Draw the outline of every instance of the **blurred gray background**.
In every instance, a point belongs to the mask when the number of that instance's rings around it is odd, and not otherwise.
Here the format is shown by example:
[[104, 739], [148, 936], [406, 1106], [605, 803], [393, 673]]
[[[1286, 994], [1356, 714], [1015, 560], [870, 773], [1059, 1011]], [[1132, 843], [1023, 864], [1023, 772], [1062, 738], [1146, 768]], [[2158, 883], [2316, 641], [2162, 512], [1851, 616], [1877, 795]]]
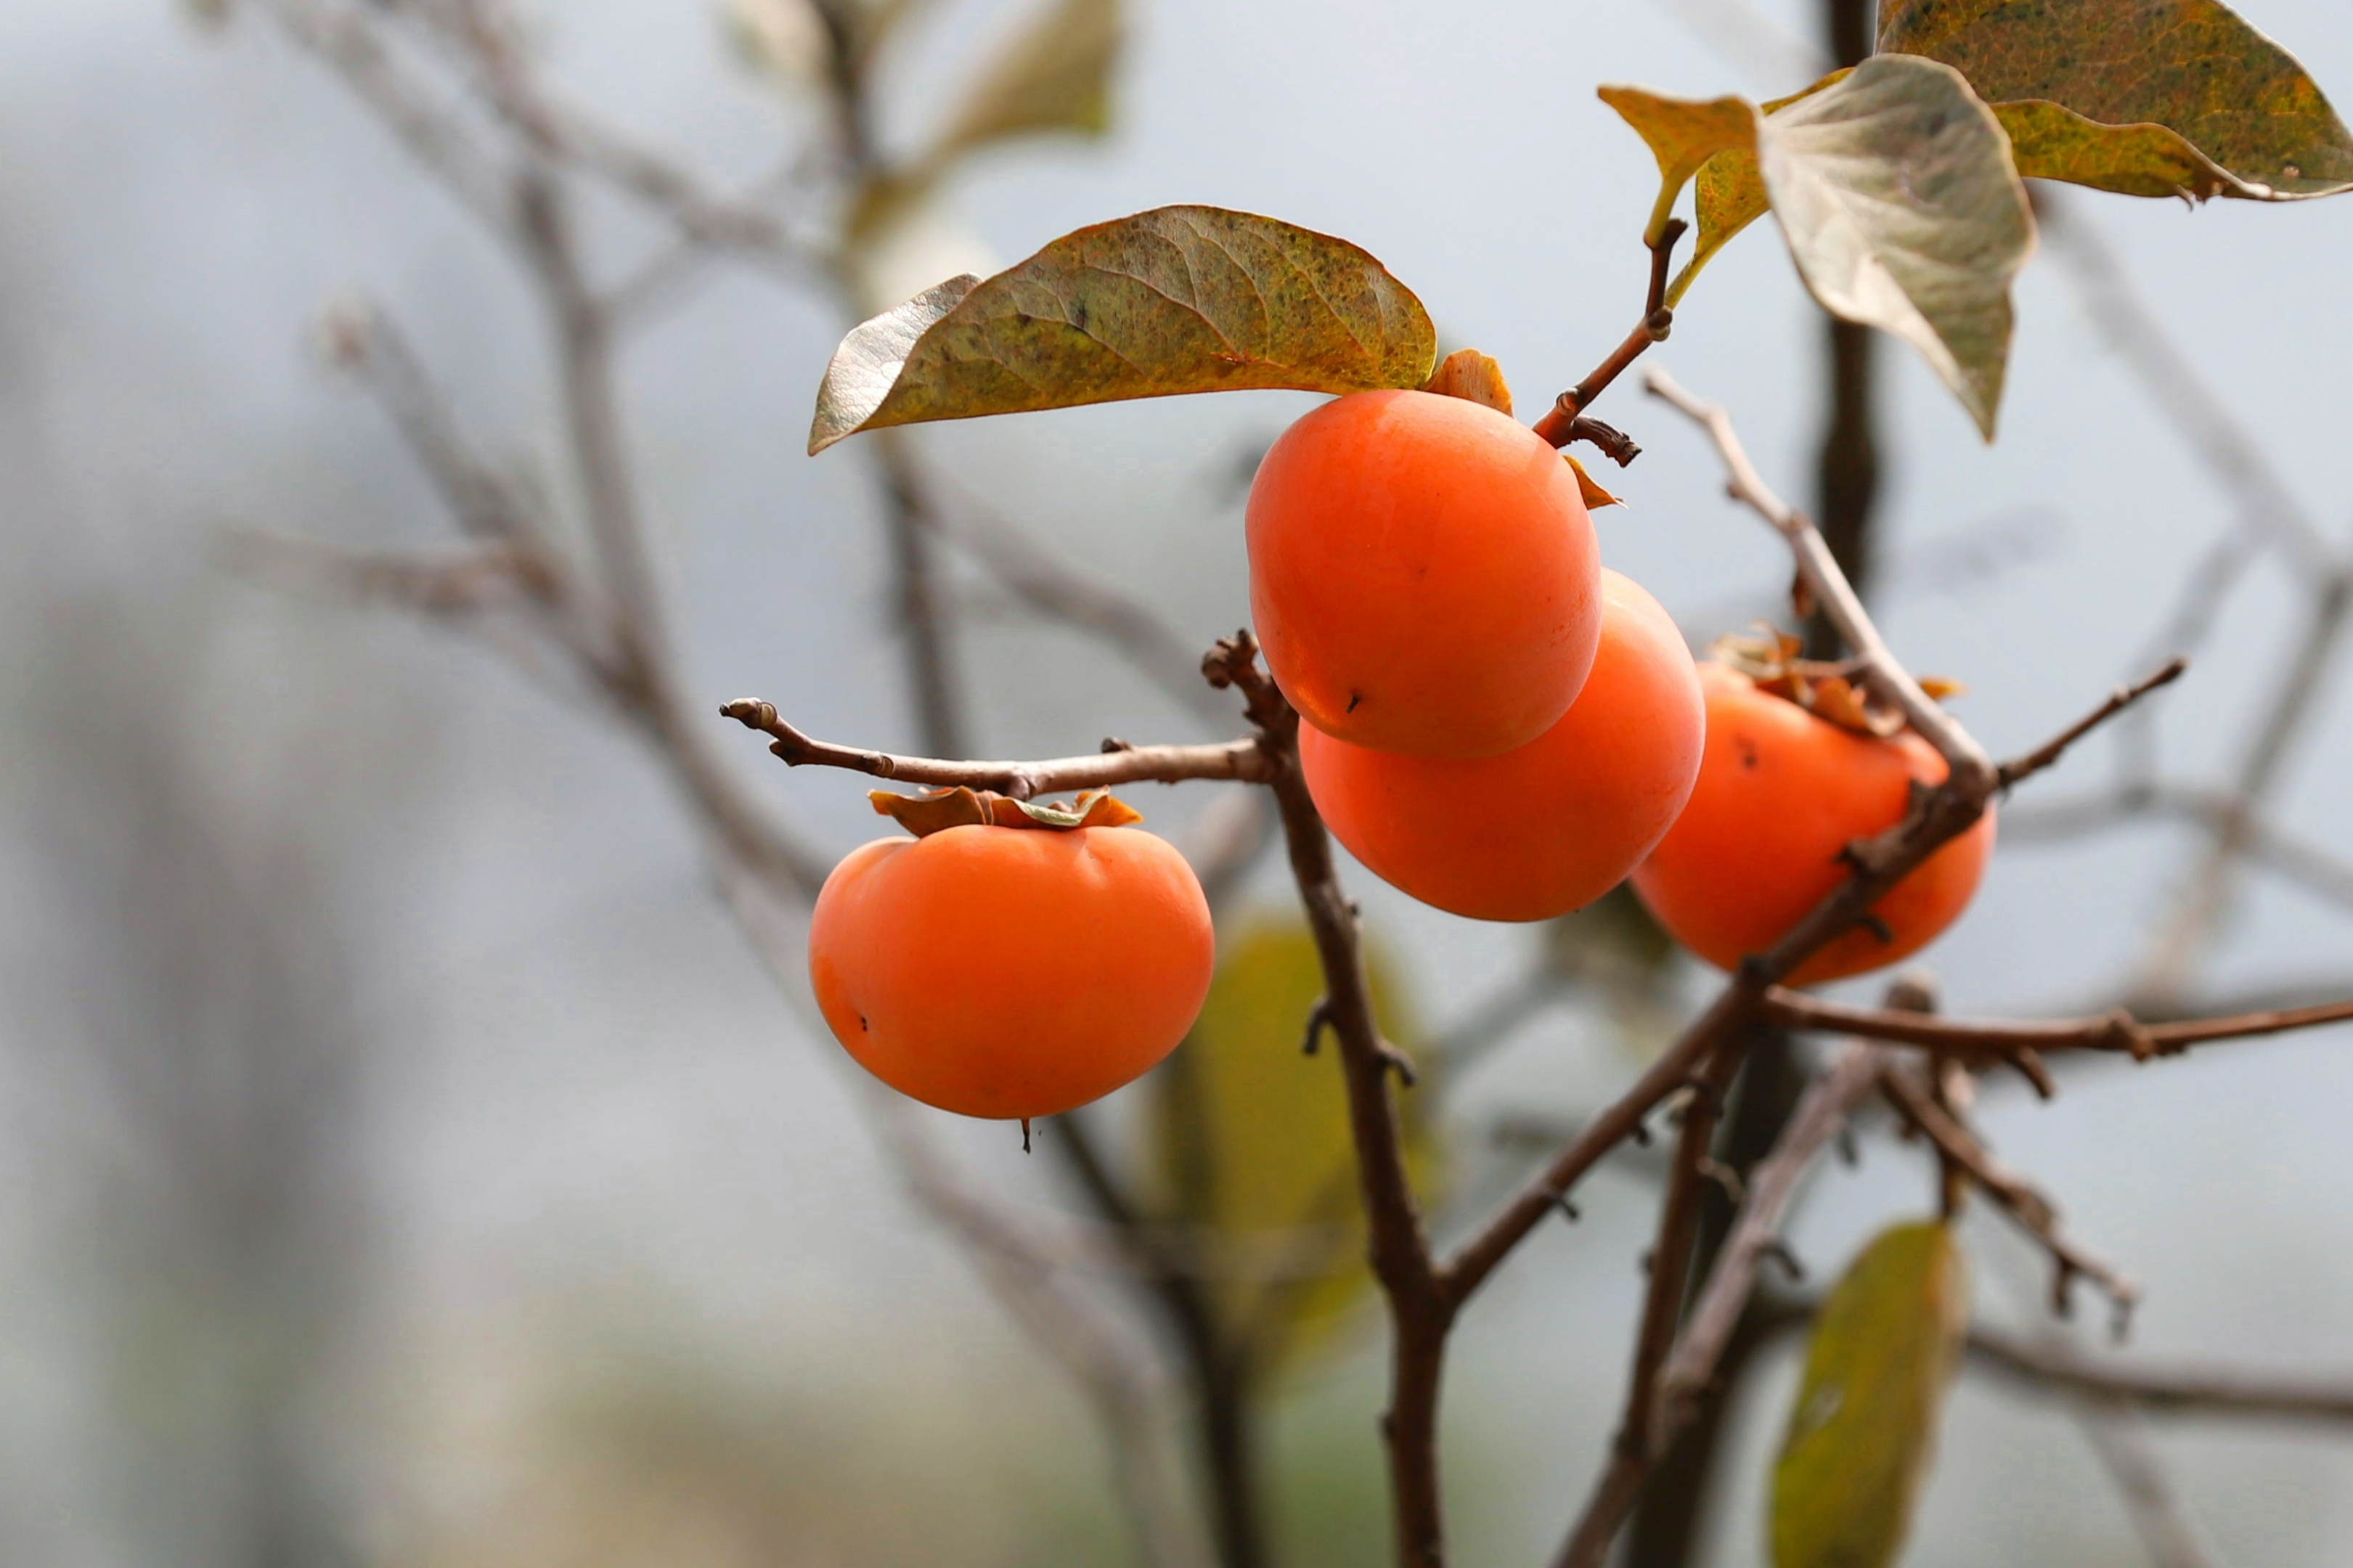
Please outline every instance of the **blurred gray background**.
[[[237, 526], [379, 546], [445, 541], [442, 510], [378, 410], [323, 363], [320, 311], [362, 290], [399, 320], [485, 449], [529, 467], [558, 445], [542, 321], [502, 254], [326, 72], [256, 13], [206, 28], [164, 0], [11, 0], [0, 16], [0, 1561], [30, 1565], [980, 1564], [1129, 1561], [1091, 1415], [881, 1161], [840, 1053], [772, 983], [727, 917], [664, 780], [590, 703], [418, 618], [278, 593], [222, 569], [218, 540]], [[1789, 91], [1809, 76], [1745, 30], [1753, 18], [1810, 37], [1811, 6], [1196, 0], [1137, 5], [1107, 141], [1008, 148], [956, 178], [908, 289], [1089, 222], [1176, 200], [1261, 210], [1360, 242], [1423, 297], [1447, 341], [1496, 353], [1530, 413], [1618, 341], [1638, 303], [1651, 161], [1591, 89], [1619, 79], [1690, 94]], [[1890, 352], [1883, 625], [1914, 667], [1966, 679], [1965, 717], [1997, 752], [2034, 742], [2144, 659], [2176, 594], [2237, 509], [2102, 339], [2050, 248], [2026, 273], [2001, 440], [1987, 447], [1919, 364]], [[912, 749], [867, 452], [802, 456], [804, 420], [841, 318], [805, 291], [719, 263], [628, 348], [623, 393], [696, 702], [759, 693], [819, 736]], [[2353, 1205], [2345, 1201], [2353, 1033], [2343, 1028], [2074, 1076], [2055, 1105], [1992, 1085], [1986, 1120], [2004, 1153], [2061, 1194], [2074, 1229], [2147, 1282], [2136, 1346], [2307, 1369], [2353, 1368]], [[1151, 599], [1201, 643], [1246, 618], [1239, 498], [1251, 452], [1310, 400], [1255, 393], [975, 422], [914, 433], [940, 484]], [[1449, 1475], [1463, 1563], [1538, 1561], [1580, 1499], [1616, 1414], [1651, 1200], [1642, 1182], [1602, 1174], [1578, 1226], [1543, 1232], [1464, 1324], [1448, 1396]], [[2078, 197], [2069, 210], [2126, 252], [2136, 288], [2334, 538], [2353, 536], [2353, 442], [2345, 438], [2353, 201], [2267, 209]], [[1955, 1011], [2000, 1014], [2111, 1000], [2195, 847], [2179, 824], [2149, 823], [2077, 842], [2006, 847], [1968, 920], [1929, 953]], [[759, 178], [797, 123], [775, 89], [733, 61], [712, 5], [575, 0], [531, 13], [553, 76], [649, 142], [729, 184]], [[1965, 1383], [1908, 1562], [2134, 1563], [2142, 1548], [2064, 1413]], [[1602, 411], [1648, 447], [1599, 521], [1607, 561], [1652, 589], [1700, 641], [1773, 609], [1788, 569], [1692, 432], [1624, 383]], [[1819, 318], [1767, 226], [1714, 263], [1658, 354], [1693, 389], [1729, 403], [1767, 476], [1804, 497], [1820, 411]], [[2353, 1558], [2353, 1443], [2327, 1431], [2167, 1425], [2158, 1442], [2224, 1562], [2284, 1568]], [[1289, 1377], [1274, 1422], [1276, 1526], [1290, 1568], [1377, 1560], [1377, 1327], [1367, 1320]], [[1207, 734], [1202, 721], [1070, 634], [987, 610], [965, 633], [984, 756]], [[2169, 775], [2219, 781], [2306, 611], [2277, 556], [2253, 566], [2155, 728]], [[2190, 993], [2218, 1000], [2353, 980], [2347, 911], [2258, 871]], [[1554, 1009], [1484, 1061], [1449, 1114], [1468, 1147], [1501, 1106], [1574, 1115], [1628, 1079], [1634, 1058], [1588, 1008]], [[1525, 964], [1535, 936], [1420, 910], [1356, 872], [1350, 882], [1429, 1020], [1460, 1018]], [[1797, 1239], [1819, 1275], [1932, 1191], [1917, 1157], [1883, 1144], [1818, 1183]], [[2353, 712], [2333, 682], [2290, 756], [2274, 820], [2352, 856]], [[886, 142], [919, 138], [955, 70], [1023, 7], [944, 4], [895, 63]], [[785, 772], [734, 731], [723, 754], [835, 854], [875, 834], [855, 779]], [[1784, 1358], [1743, 1411], [1736, 1484], [1712, 1525], [1714, 1562], [1761, 1562], [1760, 1485], [1791, 1373]], [[2353, 16], [2322, 0], [2249, 0], [2248, 14], [2353, 101]], [[2023, 1324], [2041, 1311], [2041, 1264], [1995, 1222], [1974, 1220], [1983, 1314]], [[938, 1120], [964, 1173], [1022, 1201], [1049, 1202], [1049, 1175], [1003, 1130]], [[656, 229], [617, 205], [589, 213], [597, 243], [640, 255]], [[2112, 751], [2095, 743], [2034, 790], [2095, 788]], [[1191, 787], [1139, 802], [1173, 833], [1208, 795]]]

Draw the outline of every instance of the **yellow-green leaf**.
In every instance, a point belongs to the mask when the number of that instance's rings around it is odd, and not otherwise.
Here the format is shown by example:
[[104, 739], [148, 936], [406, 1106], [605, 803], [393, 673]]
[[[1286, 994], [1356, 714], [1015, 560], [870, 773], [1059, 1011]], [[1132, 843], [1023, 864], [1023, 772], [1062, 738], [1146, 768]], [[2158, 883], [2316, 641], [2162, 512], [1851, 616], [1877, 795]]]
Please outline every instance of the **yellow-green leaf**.
[[[1961, 70], [1983, 99], [2000, 105], [2040, 100], [2105, 126], [2124, 128], [2159, 126], [2176, 133], [2231, 178], [2209, 194], [2274, 199], [2322, 195], [2353, 188], [2353, 139], [2316, 84], [2292, 56], [2217, 0], [1904, 0], [1887, 7], [1878, 37], [1881, 50], [1934, 58]], [[2114, 189], [2147, 168], [2150, 137], [2107, 143], [2111, 163], [2097, 143], [2078, 144], [2052, 176]]]
[[1435, 331], [1420, 301], [1364, 250], [1345, 241], [1257, 215], [1191, 205], [1166, 207], [1076, 231], [989, 280], [954, 279], [853, 330], [838, 348], [820, 388], [808, 446], [812, 454], [860, 429], [1129, 399], [1223, 390], [1284, 388], [1336, 393], [1423, 384], [1434, 368]]
[[1751, 148], [1729, 149], [1712, 157], [1697, 173], [1694, 188], [1696, 231], [1694, 252], [1665, 292], [1665, 304], [1675, 308], [1702, 268], [1727, 242], [1771, 207], [1755, 153]]
[[[1256, 1371], [1268, 1369], [1326, 1333], [1370, 1284], [1344, 1086], [1329, 1037], [1312, 1058], [1301, 1050], [1304, 1021], [1324, 986], [1313, 937], [1303, 925], [1289, 921], [1253, 925], [1226, 946], [1201, 1015], [1186, 1042], [1149, 1080], [1147, 1145], [1159, 1205], [1179, 1232], [1196, 1238], [1218, 1321]], [[1392, 967], [1375, 948], [1366, 953], [1376, 1011], [1389, 1039], [1409, 1044], [1412, 1023]], [[1401, 1093], [1411, 1166], [1425, 1179], [1434, 1166], [1433, 1145], [1418, 1089]]]
[[1821, 1307], [1773, 1479], [1770, 1532], [1774, 1568], [1892, 1568], [1901, 1551], [1915, 1502], [1928, 1470], [1946, 1391], [1968, 1321], [1968, 1268], [1946, 1226], [1932, 1221], [1898, 1226], [1881, 1234], [1857, 1258]]
[[2201, 201], [2215, 195], [2258, 195], [2263, 192], [2222, 169], [2174, 132], [2158, 124], [2103, 125], [2051, 101], [2027, 100], [1992, 105], [2011, 142], [2014, 162], [2021, 176], [2072, 183], [2116, 194], [2147, 197], [2180, 195]]
[[1025, 134], [1059, 132], [1100, 136], [1110, 124], [1110, 80], [1120, 49], [1123, 30], [1120, 0], [1053, 0], [989, 63], [938, 140], [934, 161], [943, 162], [988, 144]]
[[1704, 100], [1673, 98], [1630, 85], [1603, 85], [1597, 93], [1648, 142], [1660, 169], [1662, 188], [1645, 231], [1645, 244], [1657, 244], [1680, 191], [1712, 156], [1725, 150], [1754, 148], [1756, 107], [1735, 95]]
[[1761, 119], [1757, 130], [1757, 158], [1765, 186], [1802, 279], [1820, 304], [1841, 319], [1877, 327], [1913, 344], [1991, 439], [2013, 325], [2009, 284], [2034, 248], [2031, 212], [2000, 122], [1957, 70], [1916, 56], [1883, 54], [1863, 61], [1843, 80]]
[[[1769, 210], [1769, 203], [1756, 158], [1753, 132], [1744, 142], [1724, 148], [1709, 157], [1698, 170], [1694, 190], [1696, 228], [1694, 253], [1669, 287], [1664, 303], [1674, 308], [1707, 261], [1746, 226]], [[1826, 76], [1798, 93], [1765, 102], [1753, 112], [1767, 116], [1839, 83], [1851, 73], [1843, 68]]]

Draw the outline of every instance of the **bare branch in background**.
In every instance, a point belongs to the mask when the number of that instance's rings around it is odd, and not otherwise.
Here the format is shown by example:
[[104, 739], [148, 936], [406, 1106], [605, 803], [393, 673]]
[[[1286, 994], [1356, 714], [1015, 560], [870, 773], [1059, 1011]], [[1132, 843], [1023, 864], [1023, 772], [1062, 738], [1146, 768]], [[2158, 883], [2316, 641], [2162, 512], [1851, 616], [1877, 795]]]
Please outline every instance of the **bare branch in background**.
[[1646, 374], [1646, 389], [1701, 426], [1715, 444], [1727, 471], [1727, 492], [1760, 514], [1790, 546], [1799, 572], [1818, 605], [1861, 663], [1862, 677], [1877, 695], [1899, 710], [1907, 723], [1944, 757], [1962, 789], [1985, 789], [1993, 781], [1993, 763], [1981, 746], [1924, 690], [1890, 652], [1818, 531], [1767, 486], [1747, 457], [1723, 406], [1699, 399], [1682, 387], [1663, 368], [1653, 364]]
[[2216, 1365], [2152, 1363], [2137, 1356], [2091, 1357], [2055, 1342], [2015, 1337], [1982, 1328], [1972, 1331], [1967, 1346], [1971, 1365], [2001, 1377], [2028, 1391], [2081, 1394], [2124, 1401], [2154, 1414], [2311, 1421], [2353, 1426], [2353, 1376], [2324, 1377]]
[[1991, 1022], [1925, 1016], [1892, 1009], [1875, 1009], [1824, 1001], [1801, 992], [1775, 987], [1759, 1005], [1765, 1016], [1787, 1027], [1843, 1032], [1976, 1058], [2006, 1058], [2018, 1050], [2084, 1049], [2122, 1052], [2141, 1059], [2180, 1053], [2196, 1045], [2305, 1029], [2353, 1019], [2353, 1000], [2147, 1025], [2121, 1008], [2094, 1017], [2025, 1022]]
[[2079, 301], [2108, 345], [2128, 367], [2176, 433], [2241, 505], [2247, 521], [2284, 550], [2301, 573], [2333, 574], [2342, 569], [2343, 556], [2296, 500], [2281, 473], [2238, 419], [2230, 403], [2178, 348], [2161, 319], [2143, 300], [2113, 247], [2094, 221], [2078, 213], [2076, 197], [2060, 195], [2044, 183], [2034, 189], [2039, 230], [2074, 285]]
[[2137, 1412], [2128, 1406], [2086, 1398], [2079, 1402], [2078, 1419], [2087, 1439], [2117, 1488], [2133, 1523], [2156, 1568], [2221, 1568], [2221, 1563], [2177, 1493]]

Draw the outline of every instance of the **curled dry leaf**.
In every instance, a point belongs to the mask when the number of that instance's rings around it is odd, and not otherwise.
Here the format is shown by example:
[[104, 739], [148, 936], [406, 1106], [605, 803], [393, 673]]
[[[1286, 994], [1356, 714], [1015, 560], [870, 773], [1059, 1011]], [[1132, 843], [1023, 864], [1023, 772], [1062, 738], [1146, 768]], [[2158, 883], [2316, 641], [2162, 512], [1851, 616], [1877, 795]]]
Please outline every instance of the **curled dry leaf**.
[[1255, 215], [1206, 206], [1168, 206], [1072, 232], [994, 279], [955, 279], [852, 330], [837, 350], [820, 388], [808, 446], [812, 454], [860, 429], [1217, 390], [1291, 389], [1335, 393], [1423, 385], [1434, 366], [1436, 333], [1421, 303], [1366, 251], [1343, 240]]
[[1466, 348], [1449, 353], [1421, 389], [1435, 394], [1466, 399], [1510, 416], [1514, 412], [1512, 395], [1496, 360], [1474, 349]]
[[[1819, 718], [1856, 733], [1886, 739], [1902, 732], [1907, 722], [1900, 710], [1878, 700], [1857, 678], [1860, 667], [1850, 661], [1810, 660], [1801, 657], [1801, 639], [1760, 625], [1757, 636], [1727, 635], [1717, 639], [1711, 648], [1712, 658], [1747, 677], [1759, 689], [1796, 704]], [[1959, 682], [1927, 676], [1918, 682], [1926, 692], [1937, 699], [1964, 690]]]
[[959, 826], [990, 826], [1065, 832], [1082, 827], [1117, 827], [1142, 821], [1142, 815], [1102, 789], [1082, 792], [1066, 805], [1016, 799], [993, 792], [959, 787], [911, 796], [880, 789], [868, 792], [876, 814], [887, 816], [918, 837]]
[[2019, 145], [2020, 172], [2138, 195], [2216, 195], [2267, 200], [2306, 198], [2353, 189], [2353, 138], [2316, 84], [2292, 55], [2216, 0], [1906, 0], [1885, 7], [1878, 41], [1882, 51], [1927, 57], [1956, 68], [2000, 114]]
[[1576, 457], [1565, 450], [1560, 455], [1572, 469], [1577, 481], [1581, 498], [1588, 510], [1624, 505], [1623, 501], [1594, 479]]

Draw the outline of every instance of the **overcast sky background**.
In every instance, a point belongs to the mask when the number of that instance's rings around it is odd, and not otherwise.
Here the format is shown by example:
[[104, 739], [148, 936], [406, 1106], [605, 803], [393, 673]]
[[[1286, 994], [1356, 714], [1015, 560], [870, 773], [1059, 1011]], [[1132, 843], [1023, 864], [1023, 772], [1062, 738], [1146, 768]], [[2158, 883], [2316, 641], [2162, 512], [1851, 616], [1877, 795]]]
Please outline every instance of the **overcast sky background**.
[[[1036, 1549], [1027, 1512], [1070, 1514], [1071, 1539], [1112, 1542], [1085, 1413], [905, 1204], [875, 1158], [834, 1047], [796, 1021], [710, 896], [690, 836], [652, 767], [596, 717], [430, 626], [285, 600], [222, 577], [210, 552], [228, 523], [381, 544], [446, 540], [442, 513], [373, 407], [323, 370], [310, 336], [322, 306], [363, 292], [399, 318], [486, 447], [527, 458], [556, 449], [541, 323], [507, 259], [322, 71], [252, 16], [210, 36], [160, 0], [19, 0], [0, 8], [0, 1555], [22, 1563], [193, 1563], [210, 1494], [125, 1495], [125, 1430], [177, 1452], [196, 1440], [115, 1400], [122, 1321], [173, 1301], [169, 1167], [101, 1084], [96, 1041], [172, 1026], [116, 1017], [120, 952], [203, 950], [176, 925], [136, 936], [153, 779], [168, 774], [231, 882], [309, 889], [332, 1016], [367, 1049], [330, 1159], [355, 1195], [316, 1228], [352, 1254], [328, 1447], [387, 1558], [460, 1561], [433, 1543], [498, 1507], [533, 1410], [586, 1363], [690, 1364], [807, 1425], [847, 1473], [892, 1455], [911, 1494], [997, 1500], [973, 1562]], [[1695, 95], [1802, 86], [1755, 43], [1706, 40], [1712, 2], [1436, 6], [1402, 0], [1195, 0], [1142, 7], [1108, 142], [995, 153], [952, 191], [960, 245], [1010, 261], [1079, 224], [1178, 200], [1264, 211], [1362, 243], [1423, 298], [1447, 342], [1496, 353], [1529, 410], [1614, 344], [1639, 306], [1651, 161], [1590, 89], [1617, 79]], [[2231, 505], [2106, 351], [2047, 256], [2024, 275], [2001, 439], [1991, 447], [1905, 351], [1889, 352], [1886, 630], [1915, 668], [1967, 679], [1965, 715], [1997, 752], [2034, 742], [2126, 673]], [[880, 747], [910, 744], [863, 454], [802, 455], [806, 411], [841, 321], [770, 279], [723, 266], [628, 354], [627, 395], [697, 694], [771, 696], [812, 733]], [[1986, 1114], [2006, 1156], [2049, 1181], [2080, 1235], [2147, 1283], [2137, 1346], [2295, 1366], [2353, 1367], [2353, 1210], [2342, 1201], [2353, 1034], [2338, 1029], [2083, 1078], [2053, 1106], [1996, 1088]], [[1310, 400], [1260, 393], [1081, 410], [918, 432], [944, 481], [1155, 599], [1203, 642], [1246, 617], [1235, 463]], [[2270, 209], [2089, 197], [2073, 205], [2130, 252], [2137, 284], [2335, 537], [2353, 539], [2353, 443], [2345, 439], [2353, 201]], [[1602, 1449], [1630, 1335], [1648, 1194], [1599, 1178], [1582, 1228], [1545, 1233], [1464, 1326], [1449, 1408], [1464, 1563], [1524, 1563], [1549, 1548]], [[2114, 984], [2188, 847], [2156, 829], [2000, 854], [1971, 918], [1929, 954], [1957, 1012], [2069, 1006]], [[706, 6], [584, 2], [538, 7], [553, 68], [612, 117], [733, 183], [764, 172], [791, 119], [730, 63]], [[2065, 1419], [1967, 1387], [1909, 1563], [2138, 1561], [2123, 1517]], [[1647, 447], [1599, 522], [1605, 553], [1704, 637], [1768, 606], [1788, 568], [1688, 428], [1623, 385], [1603, 411]], [[1820, 324], [1772, 229], [1761, 225], [1711, 266], [1658, 356], [1694, 390], [1728, 402], [1770, 479], [1807, 495]], [[2213, 1426], [2166, 1430], [2179, 1480], [2230, 1563], [2290, 1568], [2353, 1555], [2353, 1444]], [[1198, 722], [1061, 634], [991, 624], [971, 637], [985, 752], [1024, 755], [1198, 732]], [[2196, 781], [2232, 757], [2303, 603], [2267, 563], [2163, 711], [2164, 754]], [[1371, 921], [1440, 1022], [1511, 976], [1531, 937], [1421, 910], [1357, 874]], [[2261, 880], [2210, 979], [2215, 993], [2353, 969], [2346, 918]], [[1631, 1065], [1567, 1015], [1498, 1056], [1466, 1104], [1590, 1105]], [[1285, 1417], [1286, 1448], [1361, 1487], [1377, 1377], [1359, 1353], [1313, 1368]], [[1914, 1158], [1885, 1152], [1820, 1184], [1798, 1239], [1819, 1275], [1928, 1190]], [[2348, 855], [2348, 686], [2337, 682], [2280, 801], [2294, 828]], [[892, 140], [916, 140], [960, 61], [1019, 8], [957, 5], [903, 61]], [[2249, 15], [2353, 102], [2353, 16], [2323, 0], [2249, 0]], [[1716, 1561], [1757, 1563], [1760, 1470], [1788, 1390], [1786, 1367], [1763, 1387]], [[873, 834], [858, 788], [771, 768], [765, 785], [837, 849]], [[2037, 1310], [2039, 1265], [1979, 1221], [1981, 1310], [2021, 1322]], [[1041, 1178], [997, 1129], [955, 1130], [979, 1178], [1026, 1191]], [[1990, 582], [1956, 581], [1939, 547], [1992, 536], [2018, 557]], [[615, 269], [657, 235], [616, 210], [596, 234]], [[2107, 757], [2094, 745], [2038, 790], [2094, 784]], [[1184, 790], [1142, 802], [1166, 826], [1193, 809]], [[1811, 8], [1775, 3], [1760, 15], [1804, 33]]]

